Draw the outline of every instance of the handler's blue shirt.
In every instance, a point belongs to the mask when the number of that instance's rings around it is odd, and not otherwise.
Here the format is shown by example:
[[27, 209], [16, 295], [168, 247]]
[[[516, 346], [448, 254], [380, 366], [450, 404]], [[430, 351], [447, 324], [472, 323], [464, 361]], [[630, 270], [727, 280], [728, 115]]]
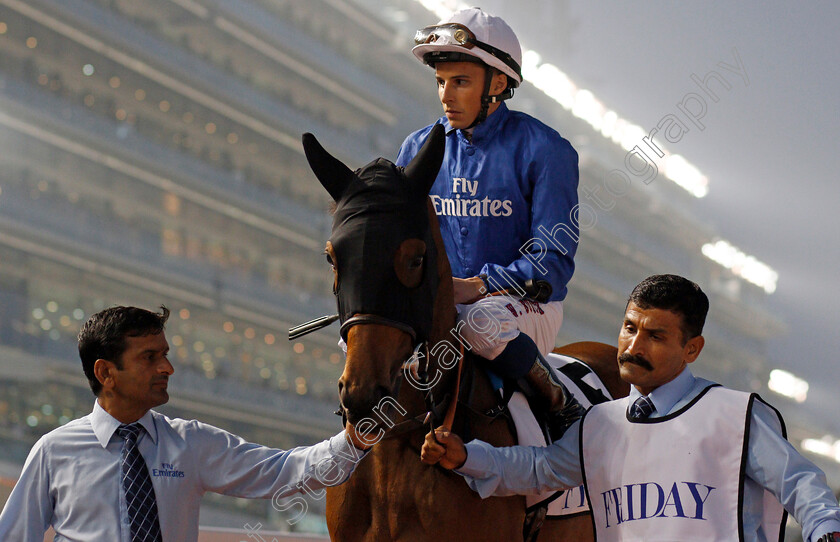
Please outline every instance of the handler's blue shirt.
[[[509, 110], [504, 103], [474, 130], [470, 141], [461, 129], [453, 130], [444, 116], [437, 121], [446, 128], [446, 149], [443, 163], [430, 194], [440, 223], [442, 236], [454, 277], [467, 278], [483, 273], [487, 274], [493, 290], [508, 288], [511, 283], [520, 286], [528, 279], [548, 280], [552, 287], [551, 301], [564, 300], [567, 291], [566, 286], [574, 271], [574, 257], [578, 242], [578, 156], [571, 144], [551, 128], [526, 114]], [[396, 163], [404, 167], [417, 154], [434, 124], [409, 135], [402, 145]]]
[[[290, 502], [281, 499], [294, 493], [319, 491], [325, 484], [336, 485], [346, 479], [364, 454], [351, 445], [343, 432], [316, 445], [284, 451], [253, 444], [223, 430], [194, 420], [172, 419], [150, 410], [139, 421], [146, 431], [137, 443], [149, 469], [156, 496], [163, 541], [197, 541], [200, 497], [207, 491], [240, 497], [273, 498], [281, 506]], [[55, 541], [90, 541], [130, 542], [130, 530], [121, 478], [120, 454], [124, 440], [114, 433], [121, 423], [102, 409], [97, 400], [92, 413], [46, 434], [33, 446], [20, 477], [0, 517], [0, 541], [43, 542], [45, 532], [51, 524], [56, 532]]]
[[[760, 400], [753, 404], [745, 475], [759, 486], [769, 489], [802, 526], [804, 540], [813, 542], [824, 534], [840, 530], [840, 510], [822, 471], [796, 451], [776, 430], [775, 413]], [[561, 439], [546, 447], [523, 447], [496, 448], [484, 442], [475, 440], [467, 444], [467, 461], [458, 472], [464, 475], [470, 487], [483, 497], [538, 493], [551, 489], [564, 489], [582, 484], [579, 439], [579, 420], [569, 428]], [[649, 396], [656, 409], [650, 418], [662, 417], [685, 406], [712, 383], [707, 380], [697, 378], [686, 368], [677, 378], [655, 389]], [[747, 542], [761, 541], [757, 534], [762, 512], [761, 493], [757, 491], [744, 491], [744, 530]], [[629, 405], [641, 395], [635, 387], [631, 387]]]

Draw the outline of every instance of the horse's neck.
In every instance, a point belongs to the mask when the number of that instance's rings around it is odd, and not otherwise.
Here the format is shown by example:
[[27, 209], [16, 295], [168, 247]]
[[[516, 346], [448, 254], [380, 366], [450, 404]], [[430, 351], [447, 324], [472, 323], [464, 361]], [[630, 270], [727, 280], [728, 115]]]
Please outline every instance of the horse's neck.
[[[462, 339], [456, 328], [457, 313], [455, 308], [454, 291], [451, 269], [440, 232], [439, 224], [431, 200], [427, 199], [430, 239], [436, 251], [436, 270], [438, 278], [438, 285], [434, 300], [433, 319], [428, 346], [431, 358], [428, 369], [429, 378], [434, 378], [439, 372], [440, 380], [432, 390], [432, 397], [436, 403], [441, 401], [447, 396], [455, 398], [458, 386], [458, 365], [452, 366], [452, 356], [464, 353], [461, 344]], [[496, 398], [486, 376], [477, 374], [472, 358], [468, 357], [458, 362], [463, 364], [461, 378], [467, 380], [466, 385], [462, 387], [464, 396], [458, 398], [462, 402], [470, 401], [479, 411], [488, 409], [495, 405]], [[409, 394], [405, 397], [406, 403], [411, 402], [415, 408], [423, 408], [426, 404], [424, 392], [413, 390], [401, 390], [400, 395]], [[458, 424], [466, 418], [462, 415], [457, 415], [452, 429], [458, 432]], [[433, 356], [430, 352], [437, 352], [438, 356]]]
[[[438, 286], [435, 295], [433, 311], [433, 318], [428, 347], [430, 357], [429, 364], [429, 374], [432, 379], [439, 371], [441, 375], [440, 382], [433, 388], [432, 393], [439, 396], [455, 391], [458, 369], [457, 365], [451, 368], [451, 362], [442, 364], [444, 352], [451, 356], [455, 348], [461, 350], [455, 331], [457, 314], [455, 307], [453, 283], [451, 269], [440, 232], [440, 226], [431, 200], [427, 198], [427, 210], [431, 239], [436, 252], [436, 272], [438, 276]], [[437, 352], [437, 357], [431, 354]]]
[[455, 308], [454, 291], [451, 269], [440, 232], [439, 223], [430, 199], [429, 198], [427, 205], [431, 238], [436, 252], [436, 258], [438, 281], [438, 287], [435, 295], [430, 346], [442, 340], [452, 340], [452, 332], [455, 328], [457, 313]]

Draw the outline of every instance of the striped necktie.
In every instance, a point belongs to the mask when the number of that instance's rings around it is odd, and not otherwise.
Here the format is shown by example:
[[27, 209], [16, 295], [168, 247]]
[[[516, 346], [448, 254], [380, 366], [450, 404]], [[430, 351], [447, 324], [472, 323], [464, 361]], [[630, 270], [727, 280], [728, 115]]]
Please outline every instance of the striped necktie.
[[643, 420], [649, 417], [651, 413], [655, 410], [655, 408], [651, 400], [646, 396], [641, 396], [633, 403], [630, 409], [630, 417], [634, 420]]
[[143, 428], [138, 422], [126, 425], [121, 425], [117, 430], [117, 434], [125, 440], [121, 454], [122, 476], [122, 482], [125, 494], [130, 524], [132, 542], [162, 542], [162, 538], [154, 489], [146, 464], [138, 449], [137, 443], [138, 437]]

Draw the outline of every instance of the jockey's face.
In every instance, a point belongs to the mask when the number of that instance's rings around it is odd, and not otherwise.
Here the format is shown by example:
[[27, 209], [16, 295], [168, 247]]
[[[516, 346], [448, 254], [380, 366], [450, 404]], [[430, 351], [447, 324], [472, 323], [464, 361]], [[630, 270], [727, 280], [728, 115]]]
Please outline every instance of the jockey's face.
[[627, 308], [618, 341], [619, 365], [621, 378], [636, 387], [643, 395], [647, 395], [654, 389], [674, 379], [687, 365], [696, 359], [703, 347], [704, 340], [701, 335], [685, 341], [682, 329], [683, 318], [680, 314], [667, 310], [652, 308], [643, 309], [631, 302]]
[[[481, 97], [484, 90], [486, 69], [483, 65], [471, 62], [442, 62], [436, 64], [435, 71], [439, 96], [445, 114], [451, 127], [455, 129], [464, 129], [470, 126], [479, 114], [481, 107]], [[496, 71], [491, 84], [490, 95], [496, 95], [505, 90], [506, 82], [506, 76]], [[488, 115], [498, 109], [499, 103], [489, 105]]]

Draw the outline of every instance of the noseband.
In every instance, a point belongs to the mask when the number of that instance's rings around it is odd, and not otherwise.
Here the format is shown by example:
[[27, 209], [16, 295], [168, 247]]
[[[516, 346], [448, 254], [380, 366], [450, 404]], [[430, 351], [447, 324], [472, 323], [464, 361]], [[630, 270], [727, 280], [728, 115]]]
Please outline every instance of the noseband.
[[395, 320], [373, 314], [365, 314], [363, 315], [355, 315], [345, 320], [341, 325], [340, 330], [340, 334], [343, 340], [347, 341], [347, 336], [351, 327], [355, 325], [359, 325], [372, 324], [388, 326], [399, 330], [407, 334], [411, 337], [412, 344], [416, 344], [417, 334], [412, 326]]

